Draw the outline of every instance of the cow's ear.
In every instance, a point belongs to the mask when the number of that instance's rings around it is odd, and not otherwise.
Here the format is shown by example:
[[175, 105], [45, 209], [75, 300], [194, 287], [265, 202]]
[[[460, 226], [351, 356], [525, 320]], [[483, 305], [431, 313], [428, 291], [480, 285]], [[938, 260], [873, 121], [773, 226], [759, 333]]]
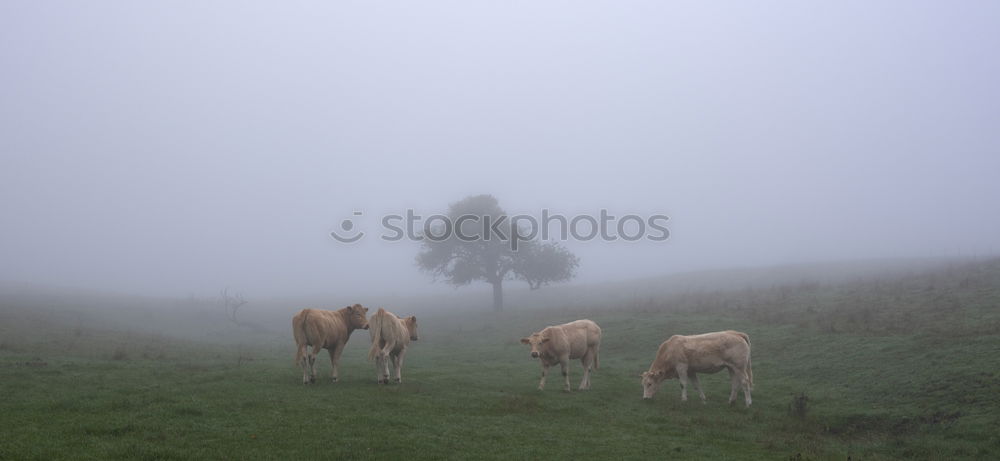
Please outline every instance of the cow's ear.
[[415, 316], [410, 316], [409, 318], [412, 322], [416, 322], [416, 320], [417, 320]]
[[520, 339], [520, 343], [525, 344], [530, 344], [530, 339], [526, 337]]

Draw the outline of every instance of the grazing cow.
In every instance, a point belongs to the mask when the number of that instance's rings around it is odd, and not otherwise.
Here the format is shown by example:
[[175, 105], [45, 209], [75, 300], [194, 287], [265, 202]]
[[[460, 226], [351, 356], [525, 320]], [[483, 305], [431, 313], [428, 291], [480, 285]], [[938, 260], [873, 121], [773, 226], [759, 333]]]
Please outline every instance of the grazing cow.
[[[303, 370], [303, 384], [314, 383], [316, 379], [316, 356], [323, 347], [329, 351], [332, 367], [331, 376], [333, 383], [338, 381], [338, 368], [340, 357], [351, 333], [356, 329], [369, 329], [366, 314], [368, 309], [358, 304], [334, 311], [315, 309], [303, 309], [292, 318], [293, 333], [297, 346], [296, 363], [300, 364]], [[308, 346], [312, 346], [312, 351], [308, 351]]]
[[401, 369], [409, 341], [418, 341], [416, 317], [412, 316], [405, 318], [401, 318], [394, 314], [381, 308], [369, 320], [372, 343], [368, 356], [369, 361], [376, 360], [377, 383], [388, 383], [390, 375], [389, 368], [389, 361], [392, 361], [396, 377], [396, 382], [401, 384]]
[[547, 327], [541, 331], [521, 339], [521, 343], [531, 345], [531, 357], [541, 359], [542, 373], [538, 388], [543, 391], [549, 367], [558, 363], [561, 367], [562, 374], [565, 380], [564, 391], [570, 392], [570, 383], [568, 373], [569, 359], [580, 359], [584, 369], [584, 374], [578, 390], [590, 389], [590, 375], [591, 369], [597, 369], [599, 365], [598, 355], [602, 332], [600, 327], [594, 322], [590, 320], [579, 320], [565, 324]]
[[730, 405], [734, 402], [741, 387], [743, 391], [747, 408], [752, 404], [751, 393], [753, 383], [750, 352], [750, 339], [745, 333], [730, 330], [689, 336], [674, 335], [660, 345], [657, 354], [648, 371], [642, 373], [643, 399], [651, 399], [664, 379], [678, 378], [681, 386], [681, 401], [687, 401], [687, 381], [691, 381], [704, 403], [706, 398], [699, 384], [697, 373], [715, 373], [724, 369], [728, 370], [731, 381]]

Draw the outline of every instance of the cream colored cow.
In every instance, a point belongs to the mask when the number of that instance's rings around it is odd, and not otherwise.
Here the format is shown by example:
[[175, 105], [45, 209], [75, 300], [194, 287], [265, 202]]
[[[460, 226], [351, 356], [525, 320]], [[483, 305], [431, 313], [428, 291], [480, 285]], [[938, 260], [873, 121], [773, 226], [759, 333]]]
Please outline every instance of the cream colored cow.
[[602, 334], [601, 329], [596, 323], [590, 320], [578, 320], [573, 322], [560, 325], [547, 327], [540, 331], [520, 340], [524, 344], [531, 345], [531, 357], [540, 359], [542, 371], [538, 389], [543, 391], [549, 367], [559, 363], [565, 382], [564, 391], [570, 392], [570, 383], [568, 373], [569, 359], [580, 359], [584, 369], [584, 374], [578, 390], [590, 389], [590, 370], [599, 368], [599, 348]]
[[751, 393], [753, 382], [750, 353], [750, 339], [745, 333], [730, 330], [689, 336], [674, 335], [660, 345], [657, 354], [648, 371], [642, 373], [643, 399], [651, 399], [665, 379], [678, 378], [681, 385], [681, 401], [687, 401], [687, 380], [692, 383], [704, 402], [706, 398], [700, 386], [696, 373], [715, 373], [724, 369], [728, 370], [731, 381], [730, 405], [734, 402], [741, 387], [743, 391], [746, 407], [752, 404]]
[[[303, 309], [292, 318], [293, 334], [297, 345], [296, 362], [302, 366], [304, 384], [313, 383], [316, 379], [316, 356], [322, 348], [326, 348], [329, 353], [332, 367], [331, 378], [335, 383], [338, 379], [338, 370], [340, 357], [351, 333], [356, 329], [368, 329], [366, 314], [368, 310], [359, 304], [355, 304], [335, 311], [315, 309]], [[309, 346], [313, 347], [312, 351], [308, 351]]]
[[374, 360], [376, 364], [377, 378], [378, 383], [389, 383], [390, 374], [388, 361], [392, 361], [397, 383], [401, 383], [401, 369], [409, 343], [418, 340], [416, 316], [401, 318], [394, 314], [380, 308], [369, 321], [372, 343], [368, 356], [369, 361]]

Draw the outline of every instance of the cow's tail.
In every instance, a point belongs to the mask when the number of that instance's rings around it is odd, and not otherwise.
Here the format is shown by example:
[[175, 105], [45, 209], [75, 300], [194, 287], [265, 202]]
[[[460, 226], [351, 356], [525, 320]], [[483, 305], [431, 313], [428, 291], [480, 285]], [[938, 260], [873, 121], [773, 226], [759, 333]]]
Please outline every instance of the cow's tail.
[[370, 361], [374, 360], [380, 351], [379, 345], [383, 338], [383, 325], [386, 314], [384, 309], [380, 308], [372, 317], [369, 323], [369, 327], [371, 334], [372, 344], [369, 350], [368, 359]]
[[[749, 388], [752, 390], [753, 386], [753, 377], [751, 359], [750, 351], [748, 349], [747, 364], [746, 371], [748, 383]], [[747, 344], [749, 348], [751, 344], [749, 337], [747, 334], [740, 332], [736, 332]]]
[[594, 347], [594, 358], [593, 369], [599, 369], [599, 354], [601, 338], [603, 333], [599, 326], [595, 324], [594, 325], [596, 328], [596, 343]]
[[307, 317], [308, 319], [309, 309], [304, 309], [301, 313], [301, 319], [298, 315], [293, 318], [293, 333], [296, 343], [296, 347], [295, 364], [300, 364], [303, 358], [304, 352], [308, 346]]

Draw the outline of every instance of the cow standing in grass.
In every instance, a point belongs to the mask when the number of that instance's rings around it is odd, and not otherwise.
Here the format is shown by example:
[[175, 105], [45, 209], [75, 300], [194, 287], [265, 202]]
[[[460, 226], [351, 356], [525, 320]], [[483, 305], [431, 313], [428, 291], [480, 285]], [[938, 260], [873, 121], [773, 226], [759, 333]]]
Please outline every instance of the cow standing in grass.
[[568, 373], [569, 360], [580, 358], [584, 369], [584, 374], [578, 390], [590, 389], [590, 377], [591, 369], [597, 369], [599, 365], [599, 349], [602, 332], [599, 326], [591, 320], [578, 320], [566, 324], [547, 327], [541, 331], [521, 339], [521, 343], [531, 345], [531, 357], [541, 359], [542, 373], [538, 388], [543, 391], [549, 367], [559, 363], [565, 382], [563, 390], [569, 392], [571, 388]]
[[[303, 384], [314, 383], [316, 379], [316, 357], [320, 350], [324, 348], [328, 350], [332, 366], [331, 377], [333, 382], [338, 382], [338, 368], [341, 354], [352, 332], [356, 329], [369, 329], [366, 314], [368, 310], [359, 304], [355, 304], [335, 311], [315, 309], [303, 309], [292, 318], [293, 333], [297, 346], [296, 361], [303, 369]], [[308, 346], [312, 346], [312, 351], [308, 350]]]
[[401, 370], [406, 351], [410, 341], [418, 341], [416, 317], [412, 316], [405, 318], [401, 318], [383, 308], [379, 308], [369, 321], [372, 343], [368, 356], [369, 361], [376, 361], [377, 383], [388, 383], [390, 377], [389, 362], [392, 361], [397, 383], [401, 383]]
[[697, 373], [715, 373], [724, 369], [728, 370], [731, 381], [730, 405], [734, 402], [741, 387], [744, 394], [746, 407], [752, 404], [751, 393], [753, 382], [750, 353], [750, 341], [747, 334], [730, 330], [726, 331], [687, 336], [674, 335], [660, 345], [657, 354], [648, 371], [642, 373], [643, 399], [651, 399], [665, 379], [678, 378], [681, 386], [681, 401], [687, 401], [687, 384], [689, 380], [694, 385], [704, 404], [706, 397], [700, 387]]

